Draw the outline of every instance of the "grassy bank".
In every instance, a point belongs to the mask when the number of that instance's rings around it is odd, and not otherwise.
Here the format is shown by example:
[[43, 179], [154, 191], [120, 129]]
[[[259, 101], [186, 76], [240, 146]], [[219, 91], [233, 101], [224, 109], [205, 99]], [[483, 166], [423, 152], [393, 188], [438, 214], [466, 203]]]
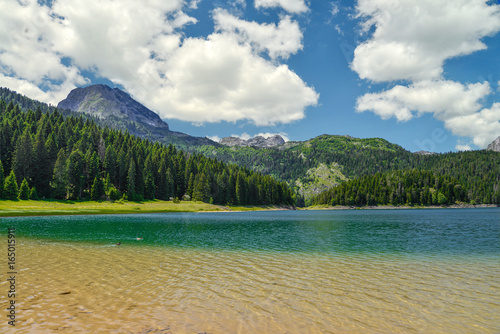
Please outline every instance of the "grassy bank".
[[367, 206], [358, 207], [356, 206], [344, 206], [336, 205], [338, 206], [318, 205], [311, 206], [301, 209], [304, 210], [348, 210], [361, 209], [365, 210], [382, 209], [443, 209], [450, 208], [454, 209], [473, 208], [486, 208], [499, 207], [499, 205], [493, 204], [482, 204], [478, 205], [466, 204], [454, 204], [452, 205], [447, 205], [437, 206], [433, 205], [425, 206], [419, 205], [411, 206], [401, 205], [397, 206], [389, 205]]
[[158, 200], [139, 202], [120, 201], [116, 202], [110, 202], [104, 201], [100, 202], [90, 201], [29, 201], [20, 200], [18, 201], [0, 201], [0, 217], [25, 216], [67, 215], [104, 214], [156, 213], [169, 212], [193, 212], [216, 211], [246, 211], [269, 210], [277, 209], [276, 207], [260, 206], [222, 206], [199, 202], [194, 201], [175, 203], [171, 201], [162, 201]]

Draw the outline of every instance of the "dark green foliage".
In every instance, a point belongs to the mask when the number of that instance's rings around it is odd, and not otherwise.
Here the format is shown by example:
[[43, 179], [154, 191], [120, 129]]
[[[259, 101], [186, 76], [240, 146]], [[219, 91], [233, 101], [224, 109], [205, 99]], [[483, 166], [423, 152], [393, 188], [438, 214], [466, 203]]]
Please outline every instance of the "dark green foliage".
[[5, 179], [3, 165], [0, 159], [0, 199], [2, 199], [4, 194], [4, 187]]
[[23, 200], [29, 200], [30, 190], [28, 183], [26, 179], [23, 179], [23, 180], [19, 189], [18, 199]]
[[103, 180], [99, 177], [95, 177], [91, 189], [91, 200], [95, 201], [99, 201], [105, 195], [104, 184]]
[[312, 204], [342, 205], [355, 206], [380, 205], [446, 205], [458, 203], [468, 202], [467, 190], [453, 177], [434, 174], [435, 173], [428, 171], [410, 170], [408, 171], [398, 171], [368, 175], [345, 182], [340, 185], [320, 194], [312, 199]]
[[11, 171], [9, 175], [5, 180], [4, 187], [4, 198], [10, 200], [16, 200], [18, 197], [19, 192], [18, 185], [16, 179], [16, 177], [14, 171]]
[[[361, 139], [344, 136], [333, 136], [323, 135], [305, 142], [295, 143], [288, 143], [278, 148], [261, 149], [249, 147], [232, 148], [226, 147], [217, 148], [205, 146], [195, 150], [209, 157], [215, 157], [225, 162], [237, 163], [255, 171], [270, 175], [277, 179], [285, 181], [293, 187], [296, 180], [306, 178], [308, 169], [315, 168], [322, 163], [328, 165], [335, 163], [339, 164], [343, 174], [351, 179], [393, 171], [409, 170], [413, 169], [430, 171], [437, 175], [447, 175], [456, 179], [463, 189], [467, 189], [465, 202], [473, 201], [478, 204], [500, 204], [500, 153], [491, 151], [475, 151], [429, 155], [421, 155], [409, 152], [398, 146], [379, 138], [367, 139]], [[229, 187], [236, 187], [236, 179], [229, 181]]]
[[67, 160], [64, 148], [61, 148], [57, 155], [57, 159], [54, 166], [52, 181], [50, 184], [52, 188], [52, 196], [57, 199], [65, 199], [67, 194], [68, 181], [67, 164]]
[[[294, 204], [292, 193], [284, 183], [280, 183], [270, 177], [233, 165], [226, 164], [199, 154], [189, 154], [179, 150], [171, 145], [167, 146], [138, 138], [127, 133], [100, 127], [91, 117], [76, 117], [69, 113], [66, 117], [53, 108], [40, 106], [40, 110], [35, 112], [25, 109], [25, 106], [38, 108], [38, 103], [30, 104], [27, 98], [19, 96], [12, 92], [0, 89], [0, 96], [10, 96], [9, 101], [23, 101], [21, 105], [3, 102], [0, 114], [0, 158], [7, 174], [13, 169], [20, 174], [14, 173], [20, 180], [25, 179], [39, 191], [40, 195], [59, 199], [72, 198], [76, 199], [101, 198], [105, 194], [111, 199], [115, 200], [122, 196], [130, 200], [183, 198], [190, 191], [198, 190], [197, 199], [208, 202], [212, 199], [217, 204], [235, 203], [248, 204]], [[258, 194], [237, 198], [235, 186], [239, 174], [241, 183]], [[268, 196], [266, 191], [277, 191], [276, 196]], [[193, 174], [193, 185], [189, 184], [190, 174]], [[229, 179], [234, 180], [234, 185], [229, 185]], [[105, 187], [102, 177], [106, 176]], [[16, 184], [15, 199], [18, 193]], [[9, 187], [13, 181], [9, 178]]]
[[67, 174], [69, 193], [69, 197], [75, 199], [80, 199], [82, 196], [84, 182], [85, 178], [84, 173], [84, 164], [83, 157], [80, 151], [76, 150], [71, 153], [67, 161]]
[[36, 188], [37, 187], [33, 187], [30, 191], [29, 198], [31, 200], [39, 200], [38, 194]]

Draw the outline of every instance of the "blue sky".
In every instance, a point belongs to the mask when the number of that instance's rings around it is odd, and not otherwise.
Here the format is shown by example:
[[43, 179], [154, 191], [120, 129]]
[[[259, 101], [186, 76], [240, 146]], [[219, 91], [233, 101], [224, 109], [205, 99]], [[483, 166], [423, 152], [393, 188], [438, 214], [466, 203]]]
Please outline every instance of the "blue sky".
[[254, 0], [185, 1], [181, 0], [120, 0], [59, 0], [46, 2], [5, 0], [0, 3], [0, 85], [55, 105], [74, 88], [99, 83], [121, 88], [165, 119], [173, 130], [216, 139], [232, 135], [248, 137], [260, 134], [281, 134], [288, 140], [305, 140], [326, 133], [366, 138], [382, 137], [411, 151], [425, 150], [440, 152], [483, 148], [500, 134], [500, 6], [497, 1], [461, 0], [364, 0], [354, 1]]

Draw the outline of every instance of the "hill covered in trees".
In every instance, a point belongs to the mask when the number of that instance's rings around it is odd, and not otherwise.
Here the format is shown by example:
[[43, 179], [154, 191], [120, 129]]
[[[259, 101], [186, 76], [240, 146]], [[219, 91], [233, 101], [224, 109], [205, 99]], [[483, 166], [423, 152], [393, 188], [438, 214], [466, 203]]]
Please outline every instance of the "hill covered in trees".
[[[468, 203], [487, 204], [498, 203], [497, 193], [500, 186], [500, 152], [490, 151], [475, 151], [425, 155], [412, 153], [397, 145], [380, 138], [359, 139], [348, 136], [322, 135], [303, 142], [290, 142], [271, 148], [187, 145], [177, 145], [176, 154], [179, 147], [186, 147], [190, 154], [184, 154], [186, 159], [199, 159], [196, 164], [206, 157], [227, 163], [239, 165], [249, 179], [252, 172], [256, 172], [259, 177], [269, 176], [282, 182], [277, 182], [283, 190], [286, 182], [288, 193], [292, 189], [301, 203], [316, 203], [318, 199], [311, 200], [325, 191], [348, 182], [374, 182], [369, 177], [377, 175], [395, 175], [390, 172], [405, 171], [431, 172], [434, 177], [441, 177], [461, 187], [463, 196], [459, 200]], [[3, 109], [11, 101], [21, 110], [35, 110], [34, 114], [54, 113], [56, 109], [5, 89], [0, 89], [0, 96], [6, 100]], [[101, 130], [106, 149], [112, 143], [115, 155], [119, 156], [123, 139], [119, 139], [120, 143], [115, 145], [115, 140], [107, 138], [107, 133], [114, 133], [110, 138], [127, 134], [97, 126], [102, 120], [87, 114], [62, 110], [69, 116], [74, 115], [84, 123], [95, 125]], [[179, 184], [184, 184], [185, 192], [174, 192], [174, 196], [193, 195], [191, 184], [199, 184], [195, 172], [191, 179], [191, 170]], [[116, 179], [117, 172], [110, 171], [110, 181], [114, 188], [121, 194], [128, 192], [125, 179]], [[0, 155], [6, 171], [10, 173], [12, 154]], [[215, 186], [211, 186], [211, 198], [218, 203], [224, 202], [215, 190]], [[78, 135], [90, 136], [78, 126], [79, 133], [73, 137], [70, 146], [81, 140]], [[136, 171], [139, 162], [143, 167], [148, 153], [138, 159], [134, 159]], [[32, 142], [36, 141], [38, 125], [31, 125]], [[237, 175], [233, 173], [230, 192], [235, 194]], [[92, 186], [88, 180], [82, 196], [90, 196]], [[258, 191], [254, 188], [251, 192], [249, 203], [253, 201]], [[7, 146], [12, 144], [0, 142], [0, 153]], [[79, 149], [85, 160], [88, 147]], [[219, 183], [214, 174], [210, 176], [209, 182]], [[176, 182], [178, 172], [171, 170], [174, 182]], [[56, 131], [54, 136], [58, 141], [59, 131], [52, 127], [50, 131]], [[22, 131], [18, 129], [15, 138], [22, 136]], [[143, 174], [144, 180], [138, 179], [140, 190], [145, 178]], [[159, 181], [158, 174], [153, 174], [155, 182]], [[423, 190], [418, 186], [410, 186], [417, 191]], [[101, 153], [99, 157], [102, 164], [105, 156]], [[160, 167], [155, 159], [153, 169]], [[107, 177], [107, 171], [102, 170], [103, 178]], [[138, 194], [147, 197], [141, 189]], [[233, 195], [232, 203], [238, 201]], [[429, 192], [436, 188], [429, 186]], [[374, 190], [367, 184], [366, 189]], [[22, 182], [18, 174], [15, 178]], [[158, 193], [154, 193], [156, 198], [160, 198]], [[170, 166], [175, 162], [170, 159]], [[147, 143], [152, 146], [160, 144]], [[397, 176], [403, 179], [407, 176]], [[133, 140], [141, 141], [138, 137]], [[3, 116], [4, 123], [7, 116]], [[20, 129], [25, 127], [17, 125]]]
[[294, 195], [285, 182], [277, 182], [270, 176], [208, 158], [200, 154], [189, 154], [176, 148], [136, 137], [128, 133], [99, 126], [92, 117], [77, 116], [65, 116], [52, 107], [25, 100], [17, 95], [11, 95], [19, 99], [17, 105], [12, 98], [8, 103], [0, 99], [0, 196], [7, 199], [38, 197], [62, 199], [102, 199], [105, 195], [112, 199], [126, 198], [134, 200], [151, 199], [188, 198], [221, 204], [294, 204]]

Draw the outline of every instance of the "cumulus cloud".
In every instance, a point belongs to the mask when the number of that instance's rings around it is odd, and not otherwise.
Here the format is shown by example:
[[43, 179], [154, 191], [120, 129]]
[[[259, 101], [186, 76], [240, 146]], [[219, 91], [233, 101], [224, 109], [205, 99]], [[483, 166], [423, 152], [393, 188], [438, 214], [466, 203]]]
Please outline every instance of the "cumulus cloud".
[[[241, 45], [235, 37], [222, 34], [211, 34], [208, 39], [190, 38], [186, 39], [181, 47], [165, 62], [156, 66], [166, 75], [166, 81], [160, 81], [155, 94], [149, 102], [154, 106], [162, 107], [162, 117], [167, 118], [175, 118], [188, 121], [205, 121], [210, 122], [248, 120], [259, 126], [296, 121], [304, 117], [304, 107], [317, 104], [318, 94], [311, 88], [307, 87], [301, 79], [285, 65], [277, 66], [254, 54], [250, 45]], [[137, 95], [145, 94], [143, 101], [151, 94], [146, 90], [137, 92]]]
[[[443, 123], [454, 135], [473, 138], [473, 143], [481, 149], [500, 134], [500, 117], [497, 103], [489, 110], [483, 106], [484, 98], [492, 93], [489, 82], [466, 84], [443, 79], [443, 64], [449, 58], [466, 55], [488, 47], [480, 40], [486, 36], [490, 36], [500, 31], [500, 5], [492, 5], [487, 1], [458, 0], [453, 3], [445, 0], [413, 0], [407, 1], [359, 0], [357, 7], [358, 17], [364, 20], [362, 27], [365, 32], [373, 31], [372, 36], [365, 42], [357, 46], [351, 68], [359, 74], [360, 78], [377, 82], [410, 81], [409, 86], [397, 85], [387, 90], [377, 93], [368, 93], [358, 98], [356, 111], [372, 111], [384, 119], [394, 117], [399, 121], [407, 121], [428, 112]], [[457, 149], [465, 149], [467, 145], [458, 143]]]
[[[291, 122], [303, 118], [305, 107], [317, 104], [318, 94], [285, 65], [278, 64], [275, 58], [285, 58], [301, 49], [302, 34], [296, 22], [285, 16], [276, 24], [259, 24], [238, 19], [223, 11], [215, 11], [216, 32], [206, 37], [186, 38], [182, 30], [186, 25], [196, 24], [197, 20], [187, 14], [189, 10], [197, 7], [198, 0], [143, 1], [131, 0], [56, 0], [50, 5], [40, 5], [34, 0], [28, 1], [4, 0], [0, 5], [0, 84], [46, 102], [57, 104], [71, 89], [90, 82], [81, 73], [87, 71], [121, 85], [135, 98], [165, 118], [174, 118], [197, 123], [247, 120], [259, 125]], [[269, 61], [260, 55], [266, 51], [274, 61]]]
[[454, 81], [423, 81], [407, 86], [398, 85], [389, 90], [384, 91], [380, 93], [372, 93], [366, 94], [358, 99], [356, 109], [359, 112], [370, 110], [384, 119], [394, 117], [399, 121], [407, 121], [414, 117], [416, 112], [417, 116], [426, 113], [433, 113], [435, 117], [443, 121], [454, 117], [468, 115], [477, 111], [482, 107], [480, 100], [491, 93], [490, 85], [487, 82], [474, 84], [470, 84], [466, 86]]
[[21, 4], [14, 0], [4, 0], [0, 6], [0, 85], [7, 87], [45, 102], [54, 103], [56, 98], [64, 98], [68, 91], [87, 82], [82, 76], [79, 69], [73, 66], [63, 64], [60, 56], [53, 49], [52, 38], [60, 23], [49, 15], [49, 8], [39, 4], [35, 1], [28, 1]]
[[249, 43], [259, 52], [267, 51], [270, 57], [274, 59], [280, 57], [286, 59], [291, 55], [302, 49], [302, 33], [297, 22], [291, 20], [290, 16], [286, 16], [282, 17], [278, 25], [272, 24], [260, 24], [256, 22], [249, 22], [235, 17], [225, 10], [214, 10], [214, 17], [217, 31], [235, 35], [241, 43]]
[[366, 94], [358, 99], [356, 108], [357, 112], [372, 111], [383, 119], [394, 117], [399, 121], [407, 121], [414, 117], [426, 113], [430, 113], [439, 120], [444, 122], [444, 126], [455, 135], [462, 137], [471, 137], [476, 146], [484, 148], [500, 134], [500, 103], [495, 103], [491, 109], [484, 109], [481, 101], [492, 92], [488, 82], [464, 85], [453, 81], [426, 81], [415, 83], [409, 86], [396, 86], [391, 89], [378, 93], [372, 93]]
[[281, 7], [287, 11], [291, 13], [300, 13], [307, 12], [308, 8], [303, 0], [255, 0], [254, 4], [256, 9], [261, 7], [268, 8]]
[[357, 7], [358, 17], [365, 20], [363, 26], [365, 33], [374, 27], [375, 31], [369, 40], [359, 45], [354, 52], [354, 59], [352, 63], [352, 69], [357, 72], [362, 79], [368, 79], [376, 82], [398, 80], [410, 80], [414, 81], [438, 79], [442, 74], [444, 61], [450, 58], [469, 54], [487, 48], [480, 38], [494, 34], [500, 30], [500, 5], [488, 5], [487, 1], [473, 0], [457, 0], [452, 2], [445, 0], [413, 0], [405, 1], [397, 0], [393, 1], [379, 0], [359, 0]]

